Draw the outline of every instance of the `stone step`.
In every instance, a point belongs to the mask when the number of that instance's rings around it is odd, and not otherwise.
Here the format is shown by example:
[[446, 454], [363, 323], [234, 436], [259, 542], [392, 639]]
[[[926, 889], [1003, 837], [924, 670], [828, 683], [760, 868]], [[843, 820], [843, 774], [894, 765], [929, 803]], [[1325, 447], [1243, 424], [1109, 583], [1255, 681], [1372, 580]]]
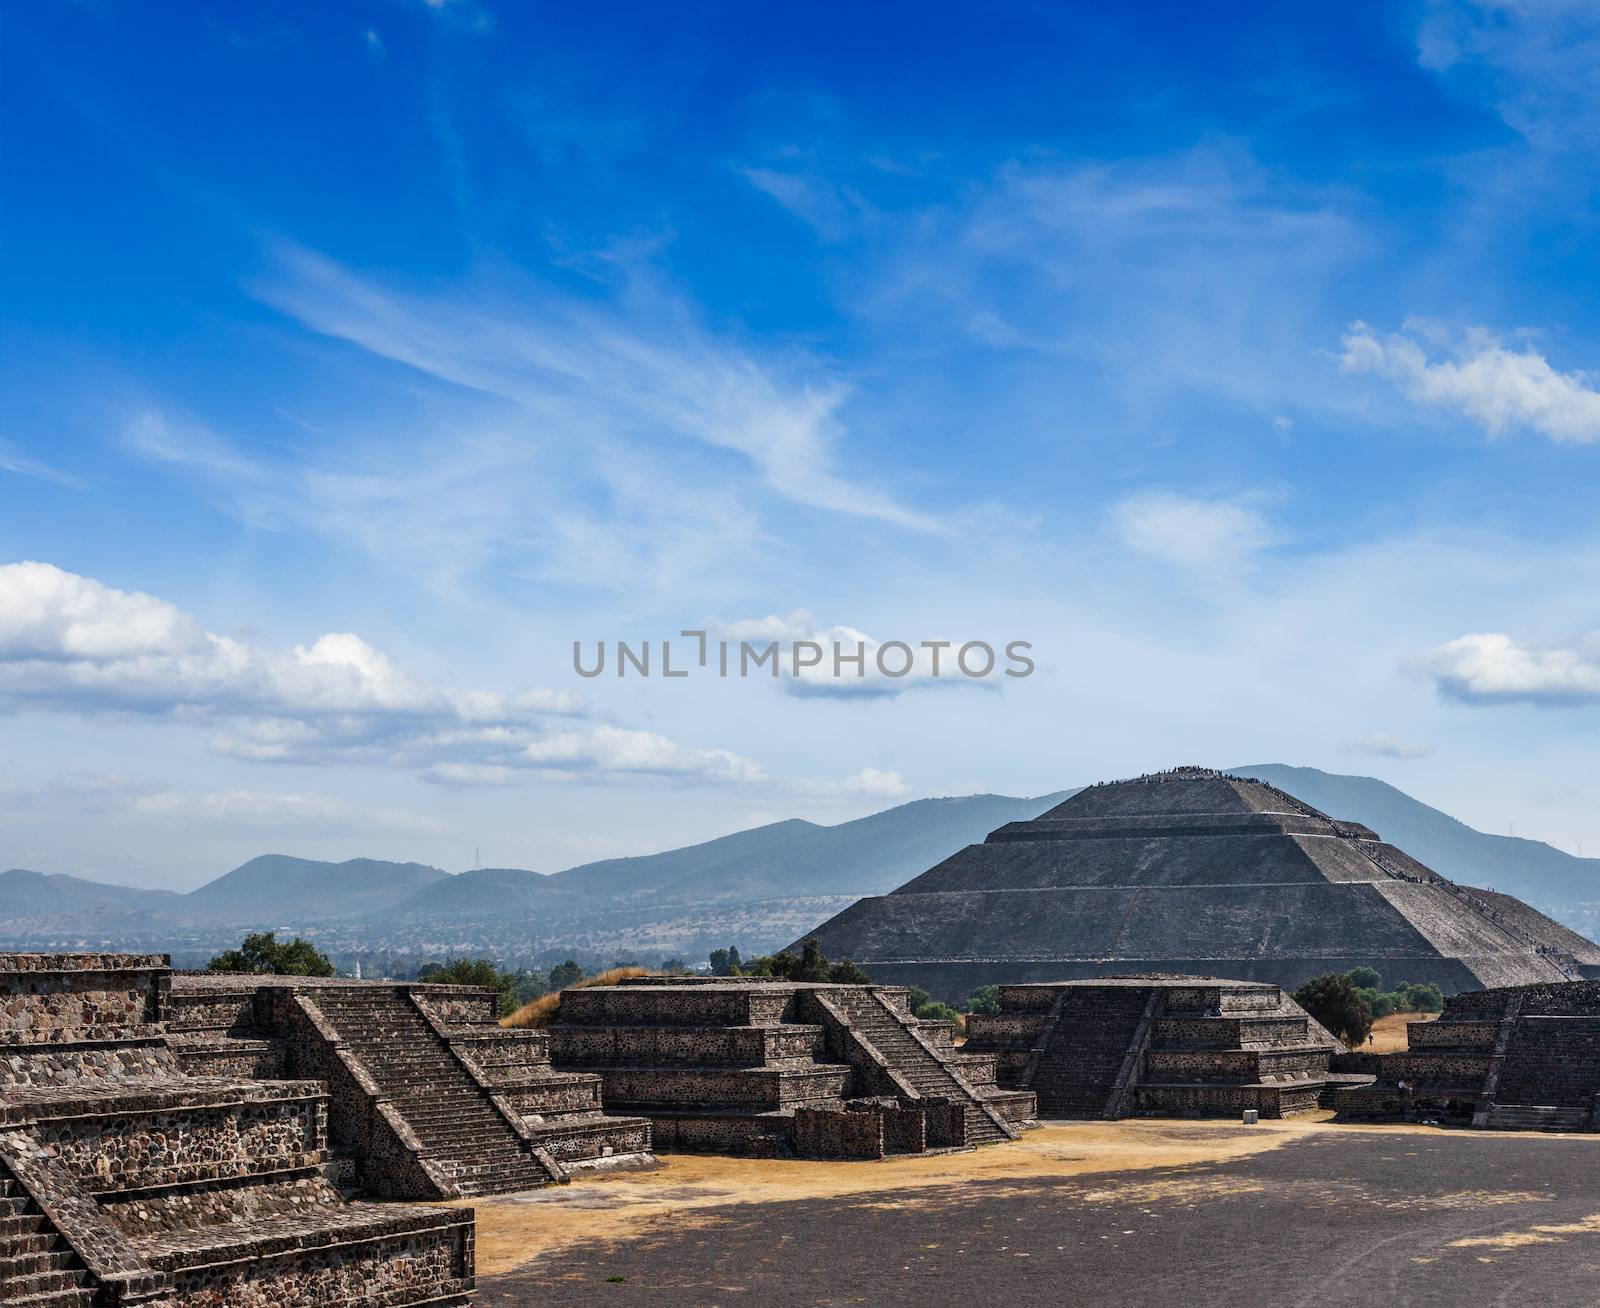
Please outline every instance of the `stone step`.
[[87, 1308], [94, 1303], [94, 1292], [81, 1287], [75, 1287], [24, 1295], [14, 1298], [9, 1296], [3, 1301], [11, 1308]]
[[68, 1271], [56, 1270], [21, 1275], [7, 1279], [8, 1302], [12, 1302], [10, 1295], [25, 1296], [80, 1289], [88, 1279], [88, 1273], [81, 1269]]
[[0, 1242], [0, 1257], [16, 1257], [43, 1252], [51, 1248], [57, 1239], [57, 1234], [53, 1228], [47, 1225], [42, 1215], [37, 1220], [42, 1224], [33, 1230], [6, 1236]]
[[75, 1257], [69, 1249], [47, 1247], [36, 1251], [12, 1253], [8, 1250], [0, 1250], [0, 1286], [8, 1284], [11, 1279], [68, 1270]]
[[19, 1216], [0, 1217], [0, 1247], [6, 1242], [12, 1241], [18, 1238], [41, 1233], [50, 1234], [49, 1223], [42, 1213], [27, 1213]]

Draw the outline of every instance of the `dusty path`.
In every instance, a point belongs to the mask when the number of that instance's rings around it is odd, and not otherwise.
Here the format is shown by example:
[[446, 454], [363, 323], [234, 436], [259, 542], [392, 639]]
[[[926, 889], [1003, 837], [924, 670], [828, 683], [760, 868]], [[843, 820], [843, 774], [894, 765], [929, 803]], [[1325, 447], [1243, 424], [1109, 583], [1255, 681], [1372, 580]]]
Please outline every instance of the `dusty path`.
[[637, 1303], [659, 1308], [864, 1304], [877, 1306], [1115, 1304], [1181, 1308], [1360, 1305], [1593, 1305], [1600, 1302], [1600, 1139], [1332, 1126], [1306, 1121], [1249, 1128], [1217, 1123], [1124, 1122], [1052, 1125], [1015, 1144], [947, 1158], [860, 1164], [775, 1163], [677, 1156], [666, 1169], [479, 1204], [480, 1305], [484, 1308]]

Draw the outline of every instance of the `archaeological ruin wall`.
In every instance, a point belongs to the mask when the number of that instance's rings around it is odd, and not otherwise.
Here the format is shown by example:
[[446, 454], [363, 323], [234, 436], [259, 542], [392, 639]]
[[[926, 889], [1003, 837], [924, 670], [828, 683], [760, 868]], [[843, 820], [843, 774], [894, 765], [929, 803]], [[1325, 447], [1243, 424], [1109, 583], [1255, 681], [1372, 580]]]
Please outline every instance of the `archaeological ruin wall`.
[[164, 957], [114, 954], [0, 955], [0, 1300], [56, 1308], [140, 1304], [161, 1308], [448, 1308], [469, 1303], [473, 1286], [473, 1219], [470, 1211], [347, 1203], [327, 1177], [328, 1098], [314, 1080], [255, 1081], [230, 1074], [186, 1074], [164, 1036], [172, 983]]
[[174, 1049], [183, 1066], [197, 1073], [228, 1067], [261, 1077], [316, 1077], [330, 1088], [330, 1138], [345, 1185], [380, 1197], [425, 1199], [507, 1192], [563, 1182], [576, 1170], [648, 1164], [652, 1143], [647, 1119], [609, 1115], [601, 1105], [599, 1076], [554, 1070], [546, 1033], [500, 1028], [496, 993], [477, 987], [283, 977], [180, 975], [173, 979], [171, 1031]]
[[1033, 1095], [996, 1086], [994, 1058], [957, 1053], [949, 1023], [920, 1023], [910, 1014], [904, 988], [747, 980], [644, 979], [628, 984], [567, 990], [548, 1036], [555, 1066], [600, 1076], [608, 1108], [649, 1117], [658, 1148], [771, 1156], [874, 1157], [1012, 1140], [1033, 1115]]
[[1132, 978], [1000, 986], [1000, 1013], [969, 1015], [967, 1049], [995, 1057], [1000, 1084], [1035, 1092], [1041, 1116], [1114, 1119], [1132, 1115], [1235, 1116], [1252, 1109], [1268, 1119], [1314, 1110], [1337, 1091], [1370, 1078], [1330, 1073], [1330, 1059], [1344, 1048], [1275, 985], [1184, 977]]

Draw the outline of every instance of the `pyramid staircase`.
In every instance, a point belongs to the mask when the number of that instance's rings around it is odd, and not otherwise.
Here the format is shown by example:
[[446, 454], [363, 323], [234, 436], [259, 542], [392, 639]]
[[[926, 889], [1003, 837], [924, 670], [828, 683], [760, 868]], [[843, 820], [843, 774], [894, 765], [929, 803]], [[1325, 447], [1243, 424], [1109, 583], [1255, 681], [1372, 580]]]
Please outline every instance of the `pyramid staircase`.
[[973, 1145], [990, 1144], [1018, 1138], [1018, 1129], [1004, 1119], [946, 1059], [937, 1055], [917, 1029], [917, 1021], [895, 1010], [876, 987], [851, 987], [829, 992], [826, 998], [844, 1014], [854, 1032], [871, 1043], [888, 1065], [921, 1099], [943, 1099], [959, 1105], [963, 1113], [966, 1143]]
[[565, 1173], [549, 1155], [533, 1146], [472, 1076], [403, 990], [376, 986], [311, 990], [310, 1001], [335, 1032], [346, 1053], [367, 1075], [407, 1124], [454, 1195], [465, 1196], [529, 1189], [565, 1180]]
[[1040, 1050], [1029, 1087], [1037, 1094], [1041, 1114], [1053, 1117], [1100, 1117], [1108, 1113], [1130, 1047], [1147, 1005], [1148, 994], [1134, 990], [1104, 992], [1065, 989], [1056, 997], [1051, 1035]]
[[90, 1273], [60, 1232], [1, 1162], [0, 1165], [0, 1292], [0, 1301], [12, 1308], [87, 1308], [95, 1302]]

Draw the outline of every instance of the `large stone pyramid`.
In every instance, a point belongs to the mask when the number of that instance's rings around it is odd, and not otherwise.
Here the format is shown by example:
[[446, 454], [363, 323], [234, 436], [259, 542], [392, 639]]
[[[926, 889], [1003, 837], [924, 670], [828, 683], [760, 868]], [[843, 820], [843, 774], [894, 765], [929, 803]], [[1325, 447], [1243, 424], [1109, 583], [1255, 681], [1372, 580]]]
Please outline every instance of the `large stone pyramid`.
[[1600, 948], [1512, 897], [1453, 884], [1357, 823], [1333, 819], [1265, 782], [1186, 766], [1169, 772], [1089, 787], [1033, 821], [1008, 823], [888, 895], [863, 899], [811, 932], [830, 958], [850, 957], [882, 982], [923, 986], [936, 996], [957, 1001], [981, 985], [1152, 973], [1216, 976], [1296, 987], [1311, 976], [1370, 964], [1388, 984], [1434, 982], [1446, 992], [1600, 976]]

